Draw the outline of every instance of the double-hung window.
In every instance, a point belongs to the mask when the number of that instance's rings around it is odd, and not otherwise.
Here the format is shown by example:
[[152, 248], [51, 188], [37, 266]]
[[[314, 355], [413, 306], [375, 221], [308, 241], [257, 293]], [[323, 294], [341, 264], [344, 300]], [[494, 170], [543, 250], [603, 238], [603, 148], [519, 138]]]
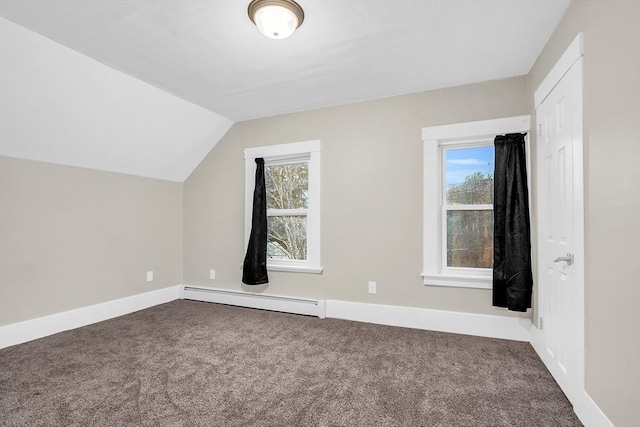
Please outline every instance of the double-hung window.
[[265, 158], [265, 179], [267, 202], [267, 270], [318, 273], [322, 272], [320, 261], [320, 141], [308, 141], [297, 143], [251, 148], [245, 150], [245, 244], [250, 234], [252, 201], [254, 188], [255, 158]]
[[424, 179], [423, 276], [425, 285], [453, 286], [491, 289], [493, 254], [493, 201], [494, 139], [496, 135], [515, 132], [529, 132], [529, 115], [510, 118], [423, 128], [424, 160]]
[[442, 252], [447, 256], [442, 257], [442, 271], [451, 274], [461, 274], [468, 273], [483, 274], [492, 267], [493, 243], [493, 190], [494, 152], [493, 141], [480, 140], [463, 143], [456, 143], [441, 146], [443, 163], [442, 168], [442, 199], [440, 203], [442, 207]]

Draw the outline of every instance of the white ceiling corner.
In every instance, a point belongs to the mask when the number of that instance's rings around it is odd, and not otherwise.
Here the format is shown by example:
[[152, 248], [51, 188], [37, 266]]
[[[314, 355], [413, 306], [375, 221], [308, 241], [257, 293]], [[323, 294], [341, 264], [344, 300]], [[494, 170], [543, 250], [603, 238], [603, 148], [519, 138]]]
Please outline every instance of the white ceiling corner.
[[86, 56], [0, 17], [0, 155], [182, 182], [186, 179], [232, 125], [232, 121], [220, 115], [104, 65]]

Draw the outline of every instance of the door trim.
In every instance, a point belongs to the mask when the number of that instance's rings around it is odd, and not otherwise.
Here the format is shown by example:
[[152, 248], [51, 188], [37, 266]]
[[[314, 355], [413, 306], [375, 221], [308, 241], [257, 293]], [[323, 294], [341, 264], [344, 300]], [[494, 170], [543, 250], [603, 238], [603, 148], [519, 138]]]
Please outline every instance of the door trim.
[[583, 33], [578, 33], [576, 37], [554, 66], [537, 88], [534, 93], [534, 108], [537, 109], [538, 107], [546, 98], [576, 61], [584, 55], [583, 40]]
[[[583, 34], [579, 33], [539, 86], [534, 93], [534, 102], [536, 110], [572, 67], [577, 67], [581, 89], [579, 95], [580, 114], [574, 123], [573, 148], [574, 228], [575, 279], [579, 289], [577, 296], [578, 312], [582, 313], [578, 327], [579, 331], [578, 356], [578, 382], [573, 390], [563, 390], [574, 407], [574, 411], [585, 425], [599, 425], [608, 426], [612, 425], [607, 418], [588, 395], [585, 389], [585, 267], [584, 192], [584, 155], [583, 150], [584, 136], [583, 75]], [[555, 376], [555, 368], [547, 356], [544, 346], [542, 332], [539, 328], [539, 314], [542, 310], [538, 309], [538, 319], [534, 319], [531, 340], [532, 345], [551, 373]], [[536, 185], [543, 191], [540, 180], [542, 165], [537, 161], [536, 172]], [[536, 234], [537, 241], [542, 240], [538, 230]], [[538, 197], [546, 197], [540, 191]], [[536, 302], [540, 309], [540, 298]]]
[[[583, 388], [569, 401], [573, 406], [574, 411], [580, 420], [585, 426], [602, 427], [614, 427], [613, 423], [610, 421], [604, 413], [591, 398]], [[536, 327], [532, 325], [531, 332], [530, 343], [546, 367], [550, 366], [551, 361], [547, 361], [547, 353], [544, 349], [544, 342], [540, 330]]]

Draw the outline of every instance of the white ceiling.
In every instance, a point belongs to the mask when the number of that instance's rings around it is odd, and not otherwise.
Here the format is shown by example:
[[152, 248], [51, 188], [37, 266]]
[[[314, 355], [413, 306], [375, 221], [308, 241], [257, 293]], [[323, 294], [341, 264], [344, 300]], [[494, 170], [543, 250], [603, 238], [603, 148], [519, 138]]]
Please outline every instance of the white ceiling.
[[237, 121], [412, 92], [522, 75], [528, 72], [565, 11], [569, 0], [461, 0], [457, 1], [397, 0], [297, 0], [305, 11], [304, 25], [287, 40], [272, 40], [262, 36], [249, 20], [246, 11], [249, 0], [182, 1], [118, 0], [83, 1], [77, 0], [0, 0], [0, 15], [114, 68], [232, 120]]
[[186, 179], [232, 125], [232, 121], [206, 109], [167, 93], [138, 79], [110, 68], [88, 57], [0, 17], [0, 155], [182, 182]]

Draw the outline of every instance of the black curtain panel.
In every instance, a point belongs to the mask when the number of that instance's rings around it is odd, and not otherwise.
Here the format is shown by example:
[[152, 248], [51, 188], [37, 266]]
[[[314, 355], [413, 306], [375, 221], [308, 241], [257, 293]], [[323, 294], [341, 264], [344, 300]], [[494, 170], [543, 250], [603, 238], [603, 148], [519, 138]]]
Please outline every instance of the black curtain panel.
[[255, 185], [253, 197], [252, 226], [246, 254], [243, 265], [243, 273], [242, 282], [248, 285], [258, 285], [268, 283], [267, 266], [267, 218], [266, 195], [265, 179], [264, 158], [255, 158], [256, 166]]
[[515, 311], [524, 312], [531, 307], [532, 281], [530, 226], [525, 144], [525, 134], [509, 134], [495, 137], [494, 216], [494, 250], [493, 273], [493, 305]]

